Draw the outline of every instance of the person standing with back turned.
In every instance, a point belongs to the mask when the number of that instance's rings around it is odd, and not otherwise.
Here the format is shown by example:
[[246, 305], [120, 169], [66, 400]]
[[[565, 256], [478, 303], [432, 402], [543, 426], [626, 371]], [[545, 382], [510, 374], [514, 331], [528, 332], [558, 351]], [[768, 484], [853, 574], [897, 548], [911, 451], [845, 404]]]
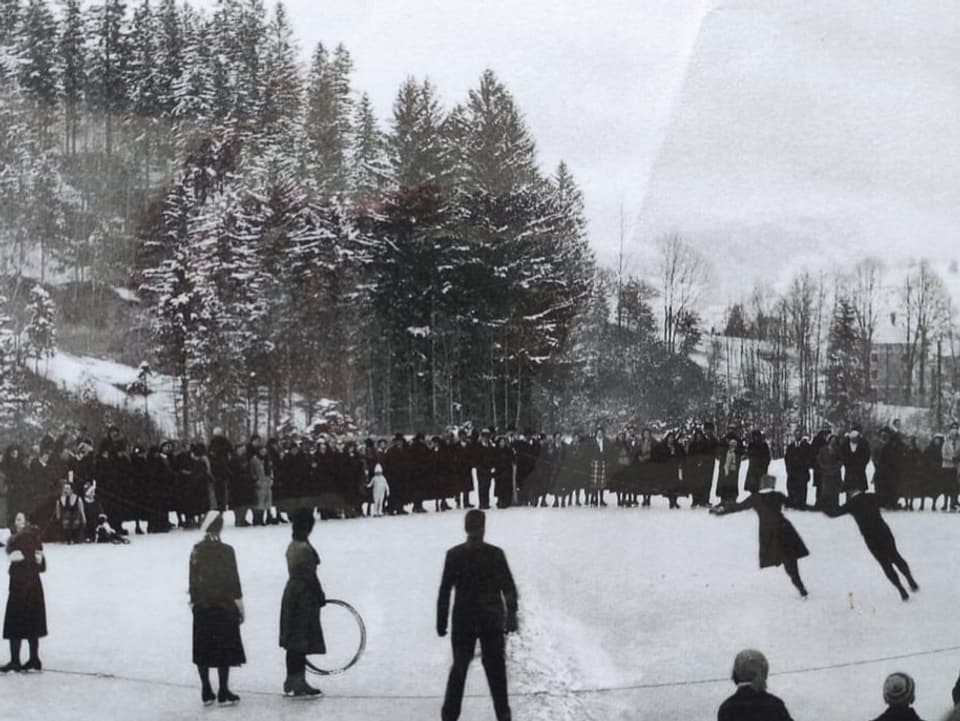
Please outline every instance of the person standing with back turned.
[[505, 634], [517, 631], [517, 591], [505, 556], [502, 549], [484, 542], [485, 516], [481, 510], [470, 510], [465, 517], [466, 542], [447, 550], [437, 605], [437, 631], [440, 638], [447, 634], [451, 590], [455, 589], [452, 634], [453, 663], [449, 676], [441, 716], [442, 721], [455, 721], [459, 718], [466, 676], [478, 639], [481, 645], [482, 662], [491, 692], [497, 721], [511, 721], [505, 662]]

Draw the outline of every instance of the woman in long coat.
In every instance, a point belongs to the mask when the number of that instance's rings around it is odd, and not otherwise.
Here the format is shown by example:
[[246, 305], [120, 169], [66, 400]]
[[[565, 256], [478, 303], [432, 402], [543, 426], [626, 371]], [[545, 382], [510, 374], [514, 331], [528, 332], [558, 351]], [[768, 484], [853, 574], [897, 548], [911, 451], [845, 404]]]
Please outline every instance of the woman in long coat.
[[283, 593], [281, 607], [279, 645], [286, 650], [287, 676], [283, 686], [283, 693], [301, 697], [319, 697], [323, 692], [308, 685], [305, 679], [306, 655], [326, 653], [325, 641], [320, 621], [320, 609], [325, 603], [325, 595], [316, 573], [320, 558], [308, 539], [313, 529], [315, 521], [312, 509], [302, 508], [291, 513], [292, 540], [285, 552], [289, 577]]
[[842, 485], [842, 477], [843, 459], [840, 446], [840, 441], [838, 436], [831, 434], [828, 439], [827, 444], [820, 449], [817, 455], [817, 461], [821, 474], [821, 485], [818, 497], [818, 504], [822, 510], [832, 509], [839, 506], [839, 496]]
[[[239, 628], [244, 619], [244, 607], [235, 554], [232, 547], [221, 542], [220, 536], [223, 526], [223, 517], [219, 511], [211, 510], [206, 515], [201, 527], [205, 534], [203, 539], [194, 546], [190, 559], [189, 580], [190, 601], [193, 613], [193, 661], [197, 666], [202, 685], [202, 702], [209, 706], [215, 699], [222, 705], [236, 704], [241, 699], [229, 689], [229, 671], [231, 666], [243, 665], [246, 661]], [[218, 668], [219, 690], [215, 696], [210, 683], [209, 671], [212, 666]]]
[[784, 517], [782, 510], [788, 498], [783, 494], [774, 490], [776, 480], [773, 476], [765, 475], [760, 480], [760, 490], [740, 503], [711, 510], [717, 516], [752, 509], [756, 511], [759, 519], [759, 564], [761, 569], [770, 567], [783, 565], [794, 586], [800, 593], [801, 597], [807, 597], [807, 592], [800, 577], [798, 567], [798, 559], [808, 556], [809, 552], [793, 525]]
[[[44, 593], [40, 576], [46, 569], [45, 557], [37, 528], [28, 525], [25, 514], [19, 511], [15, 517], [13, 533], [6, 547], [6, 552], [9, 563], [9, 591], [3, 625], [3, 638], [10, 641], [10, 662], [0, 668], [0, 672], [42, 670], [42, 665], [38, 655], [39, 639], [47, 635], [46, 615]], [[20, 652], [23, 639], [28, 641], [30, 655], [26, 664], [20, 664]]]
[[756, 493], [759, 489], [759, 481], [767, 472], [771, 459], [771, 453], [770, 448], [761, 430], [756, 429], [751, 432], [751, 439], [747, 447], [746, 454], [748, 462], [748, 467], [745, 482], [745, 490], [750, 493]]

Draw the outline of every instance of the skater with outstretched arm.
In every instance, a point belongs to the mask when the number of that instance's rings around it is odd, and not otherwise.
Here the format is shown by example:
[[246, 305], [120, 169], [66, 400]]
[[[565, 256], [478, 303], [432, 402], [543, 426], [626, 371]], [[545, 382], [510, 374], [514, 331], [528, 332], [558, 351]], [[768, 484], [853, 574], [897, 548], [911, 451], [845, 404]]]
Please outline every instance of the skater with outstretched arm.
[[880, 565], [887, 577], [899, 592], [903, 601], [907, 601], [909, 597], [900, 580], [894, 567], [905, 577], [911, 590], [916, 592], [918, 587], [906, 562], [898, 551], [892, 531], [882, 517], [876, 495], [856, 489], [848, 490], [846, 503], [835, 509], [825, 509], [826, 515], [833, 518], [848, 514], [854, 518], [868, 549]]
[[711, 509], [712, 515], [723, 515], [751, 509], [755, 510], [759, 519], [759, 557], [760, 569], [783, 565], [794, 586], [804, 598], [808, 595], [799, 574], [798, 560], [810, 555], [801, 538], [791, 523], [784, 517], [782, 510], [787, 501], [787, 497], [775, 489], [776, 480], [774, 476], [764, 474], [759, 481], [760, 490], [740, 503]]
[[517, 591], [503, 550], [484, 542], [485, 516], [481, 510], [470, 510], [465, 517], [466, 542], [452, 548], [447, 552], [437, 604], [437, 631], [440, 638], [447, 634], [451, 590], [455, 591], [452, 627], [453, 664], [450, 671], [441, 716], [442, 721], [455, 721], [459, 718], [466, 676], [478, 639], [481, 645], [482, 662], [491, 692], [497, 721], [511, 721], [505, 662], [505, 634], [517, 631]]

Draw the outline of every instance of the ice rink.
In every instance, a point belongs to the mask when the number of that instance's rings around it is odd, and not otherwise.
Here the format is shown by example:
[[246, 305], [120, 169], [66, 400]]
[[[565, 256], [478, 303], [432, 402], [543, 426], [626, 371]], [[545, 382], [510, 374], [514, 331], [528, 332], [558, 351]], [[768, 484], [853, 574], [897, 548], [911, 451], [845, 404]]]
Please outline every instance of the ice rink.
[[[802, 602], [781, 569], [757, 570], [757, 518], [752, 511], [722, 518], [688, 509], [670, 511], [660, 498], [652, 509], [512, 509], [488, 513], [487, 540], [505, 549], [520, 591], [521, 631], [508, 644], [511, 703], [516, 721], [654, 719], [665, 721], [715, 718], [717, 706], [734, 688], [728, 678], [734, 654], [751, 645], [764, 650], [771, 664], [770, 691], [782, 697], [796, 720], [872, 719], [884, 709], [880, 687], [887, 672], [905, 670], [917, 679], [917, 712], [925, 719], [939, 719], [949, 706], [950, 692], [960, 667], [960, 650], [931, 652], [960, 645], [957, 620], [960, 516], [940, 512], [888, 513], [887, 518], [922, 590], [904, 604], [865, 548], [852, 519], [795, 511], [789, 516], [812, 552], [799, 566], [811, 596]], [[44, 577], [50, 633], [40, 646], [45, 672], [0, 676], [0, 719], [87, 719], [300, 718], [395, 720], [438, 719], [450, 656], [449, 640], [435, 634], [435, 602], [445, 549], [462, 540], [462, 512], [319, 523], [312, 537], [322, 557], [321, 577], [329, 597], [344, 599], [358, 608], [368, 627], [367, 651], [357, 666], [341, 676], [317, 680], [327, 697], [317, 702], [287, 700], [279, 694], [284, 675], [283, 652], [277, 646], [279, 602], [286, 575], [284, 556], [290, 527], [225, 529], [223, 540], [236, 548], [248, 617], [241, 630], [249, 664], [233, 671], [232, 686], [243, 697], [239, 707], [203, 709], [191, 656], [191, 618], [186, 595], [189, 551], [199, 531], [135, 537], [128, 546], [47, 546], [48, 570]], [[471, 669], [462, 719], [469, 721], [494, 718], [479, 658]]]

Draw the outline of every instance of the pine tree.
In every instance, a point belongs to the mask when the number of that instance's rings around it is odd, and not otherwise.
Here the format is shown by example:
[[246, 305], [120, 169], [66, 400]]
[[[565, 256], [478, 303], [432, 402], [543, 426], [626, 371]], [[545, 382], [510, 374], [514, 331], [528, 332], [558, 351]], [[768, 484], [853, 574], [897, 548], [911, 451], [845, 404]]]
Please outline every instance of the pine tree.
[[825, 395], [826, 415], [838, 422], [848, 422], [856, 418], [859, 405], [864, 399], [862, 384], [863, 375], [861, 366], [860, 339], [857, 329], [856, 311], [849, 298], [842, 296], [837, 299], [831, 324], [828, 341]]
[[349, 177], [348, 163], [351, 140], [351, 122], [350, 75], [353, 66], [349, 53], [342, 45], [338, 46], [332, 59], [322, 44], [318, 44], [314, 52], [307, 80], [305, 130], [305, 166], [309, 177], [322, 197], [332, 198], [343, 193], [348, 189]]
[[29, 316], [29, 321], [25, 329], [27, 340], [28, 351], [27, 356], [35, 359], [35, 371], [39, 374], [39, 361], [53, 356], [56, 343], [55, 306], [53, 301], [46, 289], [38, 283], [31, 289], [27, 312]]
[[20, 389], [18, 381], [21, 375], [15, 347], [15, 336], [10, 315], [8, 313], [8, 304], [6, 296], [0, 295], [0, 430], [6, 435], [10, 435], [15, 431], [24, 397]]
[[93, 6], [89, 17], [90, 31], [94, 43], [90, 56], [88, 98], [92, 109], [104, 116], [104, 151], [107, 158], [111, 157], [114, 151], [116, 129], [120, 118], [128, 108], [129, 101], [127, 79], [127, 69], [131, 58], [126, 15], [127, 7], [123, 0], [104, 0], [102, 5]]
[[156, 45], [160, 27], [149, 0], [141, 0], [141, 4], [135, 9], [129, 33], [129, 61], [125, 69], [125, 84], [129, 89], [129, 109], [132, 116], [128, 121], [133, 124], [139, 137], [138, 151], [142, 164], [141, 187], [145, 196], [150, 188], [150, 175], [156, 139], [156, 124], [161, 112], [160, 87], [160, 72], [158, 66], [159, 49]]
[[386, 152], [386, 139], [377, 122], [369, 96], [364, 92], [356, 108], [354, 127], [355, 131], [351, 159], [352, 170], [350, 184], [355, 200], [361, 202], [371, 202], [386, 187], [390, 172]]
[[59, 38], [59, 74], [62, 82], [61, 91], [65, 115], [64, 149], [66, 154], [75, 156], [77, 152], [77, 139], [79, 128], [81, 104], [85, 96], [87, 81], [86, 52], [83, 19], [80, 0], [66, 0], [64, 10]]
[[445, 135], [445, 120], [434, 86], [427, 81], [419, 85], [414, 78], [408, 78], [401, 86], [393, 105], [392, 127], [388, 139], [388, 154], [391, 165], [393, 185], [401, 187], [433, 183], [443, 186], [447, 183], [453, 165]]
[[27, 97], [33, 102], [37, 148], [44, 151], [51, 141], [49, 130], [54, 120], [57, 101], [59, 80], [56, 67], [57, 45], [57, 24], [46, 0], [28, 0], [20, 33], [21, 48], [20, 52], [19, 81]]

